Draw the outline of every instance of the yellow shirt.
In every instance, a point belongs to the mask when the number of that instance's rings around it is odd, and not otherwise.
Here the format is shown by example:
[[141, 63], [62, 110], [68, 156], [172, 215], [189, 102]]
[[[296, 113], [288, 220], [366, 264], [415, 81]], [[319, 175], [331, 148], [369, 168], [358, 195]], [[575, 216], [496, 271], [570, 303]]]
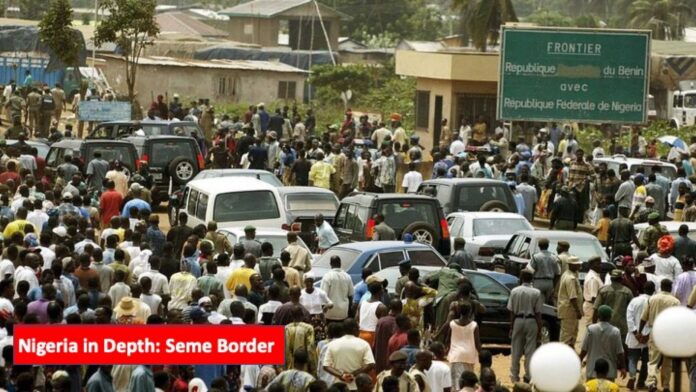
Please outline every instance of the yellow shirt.
[[[24, 236], [26, 227], [29, 226], [34, 227], [29, 221], [25, 220], [17, 219], [7, 225], [3, 233], [3, 237], [8, 240], [13, 234], [17, 232], [21, 232]], [[36, 233], [36, 228], [34, 228], [34, 233]]]
[[610, 219], [608, 218], [601, 218], [598, 223], [596, 227], [597, 231], [597, 235], [596, 235], [599, 241], [608, 241], [608, 235], [609, 231]]
[[589, 392], [619, 392], [619, 388], [618, 385], [608, 380], [593, 379], [585, 383], [586, 391]]
[[237, 269], [231, 274], [226, 283], [226, 287], [230, 292], [234, 292], [235, 288], [238, 284], [242, 284], [246, 286], [249, 290], [251, 289], [250, 278], [256, 271], [253, 269], [245, 267], [242, 267]]
[[318, 161], [311, 167], [309, 175], [309, 179], [313, 184], [314, 186], [319, 187], [326, 189], [330, 189], [330, 182], [331, 174], [334, 174], [336, 171], [333, 165], [322, 161]]

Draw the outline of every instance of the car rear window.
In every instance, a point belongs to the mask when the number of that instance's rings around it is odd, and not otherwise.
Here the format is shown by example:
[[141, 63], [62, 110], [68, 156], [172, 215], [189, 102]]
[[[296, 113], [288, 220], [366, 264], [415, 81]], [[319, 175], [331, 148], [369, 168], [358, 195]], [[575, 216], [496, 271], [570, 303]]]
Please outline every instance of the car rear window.
[[290, 194], [286, 196], [286, 206], [287, 210], [292, 211], [319, 210], [336, 210], [338, 205], [336, 198], [330, 194], [313, 194], [303, 193], [301, 194]]
[[518, 231], [527, 230], [531, 229], [524, 218], [518, 219], [503, 219], [493, 218], [487, 219], [481, 218], [473, 219], [473, 236], [498, 235], [510, 235], [515, 233]]
[[441, 267], [445, 266], [445, 262], [435, 251], [427, 249], [422, 250], [408, 250], [407, 253], [413, 265], [418, 266], [424, 266]]
[[216, 197], [213, 214], [213, 219], [217, 222], [248, 221], [255, 220], [274, 219], [280, 217], [279, 209], [272, 191], [262, 190], [264, 191], [235, 192], [220, 194]]
[[386, 224], [396, 231], [400, 232], [409, 225], [415, 222], [425, 222], [436, 228], [439, 228], [439, 215], [436, 206], [437, 201], [413, 200], [402, 201], [398, 200], [384, 200], [379, 207], [378, 212], [382, 214], [385, 218]]
[[346, 249], [338, 248], [331, 248], [321, 255], [321, 257], [312, 265], [315, 266], [325, 268], [331, 268], [330, 263], [330, 259], [334, 256], [338, 256], [341, 261], [341, 268], [345, 271], [350, 270], [360, 254], [359, 252]]
[[[631, 174], [636, 174], [639, 168], [643, 168], [643, 173], [646, 173], [646, 176], [653, 172], [654, 165], [644, 164], [637, 164], [635, 165], [631, 165], [630, 170]], [[661, 166], [662, 170], [662, 174], [669, 179], [673, 179], [677, 177], [676, 171], [673, 167], [664, 165], [666, 166]]]
[[151, 150], [150, 166], [157, 167], [162, 167], [166, 166], [175, 159], [179, 157], [185, 157], [195, 160], [195, 154], [191, 151], [193, 150], [192, 146], [188, 141], [188, 139], [181, 139], [187, 142], [182, 142], [181, 140], [175, 141], [156, 141], [152, 143]]
[[[574, 238], [569, 240], [571, 247], [571, 254], [578, 257], [581, 261], [585, 261], [594, 256], [599, 256], [605, 259], [605, 255], [598, 240], [588, 239], [578, 239]], [[558, 240], [565, 240], [562, 238], [549, 238], [549, 250], [555, 253], [557, 246]]]
[[505, 187], [500, 185], [495, 185], [485, 184], [487, 185], [475, 186], [463, 186], [458, 188], [457, 195], [456, 208], [453, 208], [454, 211], [479, 211], [486, 202], [494, 200], [498, 200], [509, 206], [514, 206], [514, 202], [508, 198], [508, 194]]
[[148, 136], [155, 136], [166, 135], [167, 126], [165, 125], [149, 124], [142, 124], [141, 123], [143, 132]]

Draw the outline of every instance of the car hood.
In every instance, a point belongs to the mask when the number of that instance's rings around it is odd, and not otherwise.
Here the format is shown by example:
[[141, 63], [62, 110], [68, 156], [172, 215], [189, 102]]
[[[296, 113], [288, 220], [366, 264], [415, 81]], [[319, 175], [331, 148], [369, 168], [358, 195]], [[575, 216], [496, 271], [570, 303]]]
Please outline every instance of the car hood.
[[325, 274], [329, 272], [331, 269], [326, 267], [322, 267], [312, 266], [312, 268], [310, 271], [311, 274], [314, 275], [315, 284], [321, 280]]

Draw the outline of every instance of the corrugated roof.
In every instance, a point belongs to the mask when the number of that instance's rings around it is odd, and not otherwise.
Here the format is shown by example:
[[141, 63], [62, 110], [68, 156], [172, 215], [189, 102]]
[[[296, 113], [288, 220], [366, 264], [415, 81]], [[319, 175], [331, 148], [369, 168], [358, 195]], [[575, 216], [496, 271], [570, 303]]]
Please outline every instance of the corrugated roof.
[[188, 15], [182, 12], [164, 12], [156, 15], [156, 20], [162, 35], [173, 33], [206, 37], [228, 37], [227, 33], [221, 30], [215, 28]]
[[[181, 67], [191, 67], [217, 69], [228, 69], [254, 71], [282, 72], [289, 73], [309, 73], [303, 70], [283, 63], [267, 61], [247, 60], [198, 60], [180, 59], [169, 57], [149, 56], [147, 57], [140, 57], [138, 64], [143, 65], [170, 66]], [[124, 59], [120, 56], [104, 55], [100, 57], [107, 58]]]
[[[222, 10], [218, 14], [237, 17], [249, 17], [270, 18], [292, 9], [312, 2], [314, 0], [254, 0], [249, 2], [243, 3], [233, 7]], [[330, 13], [336, 16], [349, 19], [351, 17], [339, 12], [323, 4], [319, 3], [322, 12], [322, 16], [326, 16], [325, 13]]]

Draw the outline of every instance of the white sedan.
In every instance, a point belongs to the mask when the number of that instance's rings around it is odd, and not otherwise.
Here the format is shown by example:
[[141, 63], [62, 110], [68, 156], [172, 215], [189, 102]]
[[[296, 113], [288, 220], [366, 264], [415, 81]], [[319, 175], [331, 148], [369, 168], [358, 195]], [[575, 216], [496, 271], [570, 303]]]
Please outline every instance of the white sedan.
[[452, 244], [452, 253], [454, 253], [454, 239], [461, 236], [466, 242], [465, 249], [472, 255], [479, 268], [483, 268], [492, 261], [494, 254], [502, 252], [513, 234], [523, 230], [534, 230], [531, 224], [521, 215], [515, 213], [501, 212], [457, 212], [448, 214], [447, 218]]
[[[273, 248], [273, 256], [279, 258], [282, 251], [284, 249], [288, 246], [287, 237], [287, 231], [281, 229], [267, 228], [257, 228], [255, 239], [261, 243], [268, 242], [272, 244]], [[243, 228], [223, 228], [217, 230], [217, 232], [223, 234], [232, 247], [237, 243], [246, 239]], [[304, 241], [298, 236], [298, 243], [311, 254], [311, 251]], [[311, 258], [315, 258], [313, 254]]]

